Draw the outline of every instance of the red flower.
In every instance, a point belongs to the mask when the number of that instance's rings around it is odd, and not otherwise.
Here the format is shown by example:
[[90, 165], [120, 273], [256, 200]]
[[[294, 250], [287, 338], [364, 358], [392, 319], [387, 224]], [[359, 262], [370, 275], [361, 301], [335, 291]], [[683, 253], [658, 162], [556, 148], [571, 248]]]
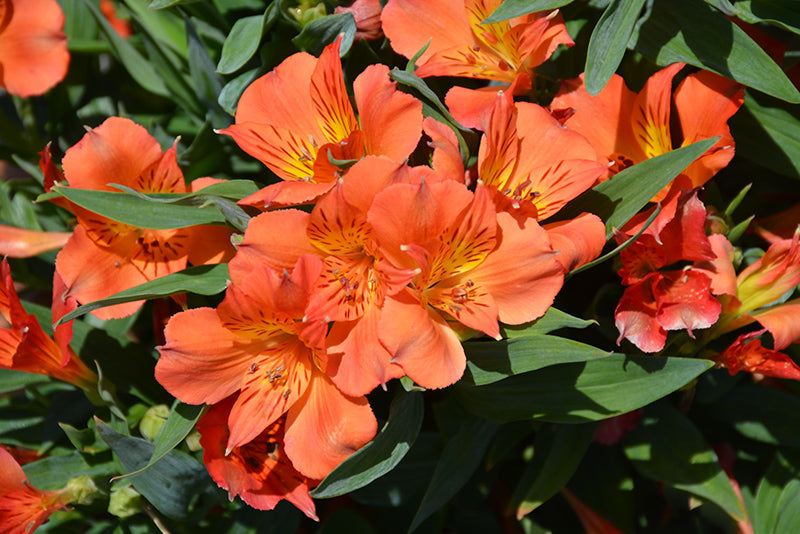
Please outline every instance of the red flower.
[[800, 380], [800, 367], [788, 356], [780, 352], [762, 346], [761, 340], [757, 338], [767, 330], [763, 329], [739, 336], [733, 344], [715, 358], [718, 365], [727, 368], [732, 376], [741, 370], [752, 373], [757, 373], [767, 376], [797, 380]]
[[234, 399], [230, 397], [210, 408], [197, 423], [197, 429], [201, 436], [200, 442], [204, 450], [203, 460], [211, 476], [220, 487], [228, 491], [231, 500], [238, 495], [249, 505], [260, 510], [271, 510], [283, 499], [288, 500], [312, 519], [316, 520], [315, 505], [309, 494], [309, 487], [317, 482], [309, 479], [296, 470], [286, 455], [283, 441], [286, 418], [280, 417], [249, 443], [235, 447], [226, 453], [226, 444], [229, 438], [228, 420]]

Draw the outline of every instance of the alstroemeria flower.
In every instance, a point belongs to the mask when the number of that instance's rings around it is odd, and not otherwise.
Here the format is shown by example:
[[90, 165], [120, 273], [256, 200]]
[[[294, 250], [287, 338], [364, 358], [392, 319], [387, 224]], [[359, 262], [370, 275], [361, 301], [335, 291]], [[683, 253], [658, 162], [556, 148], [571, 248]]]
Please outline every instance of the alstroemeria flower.
[[757, 338], [767, 330], [763, 329], [739, 336], [731, 346], [717, 356], [715, 360], [719, 366], [727, 368], [732, 376], [741, 370], [752, 373], [758, 373], [762, 375], [796, 380], [800, 380], [800, 367], [786, 354], [762, 346], [761, 340]]
[[314, 254], [323, 260], [322, 274], [309, 301], [307, 318], [333, 321], [327, 340], [326, 372], [344, 393], [355, 396], [367, 394], [376, 387], [403, 375], [402, 369], [390, 362], [391, 355], [380, 342], [378, 336], [378, 322], [386, 295], [394, 294], [403, 289], [415, 274], [413, 269], [397, 269], [383, 258], [366, 217], [375, 195], [393, 183], [419, 180], [424, 176], [435, 180], [435, 175], [426, 167], [409, 168], [382, 156], [367, 156], [352, 167], [331, 192], [318, 201], [311, 213], [290, 209], [268, 212], [253, 218], [250, 222], [236, 256], [229, 265], [232, 279], [264, 263], [277, 270], [290, 268], [302, 254]]
[[[684, 329], [693, 337], [693, 330], [708, 328], [716, 322], [722, 309], [720, 302], [713, 296], [712, 279], [708, 274], [708, 262], [715, 259], [715, 253], [704, 231], [706, 210], [694, 191], [684, 191], [676, 200], [675, 211], [666, 223], [657, 220], [636, 241], [619, 254], [623, 267], [619, 271], [623, 284], [628, 285], [615, 311], [615, 322], [620, 334], [618, 340], [627, 339], [644, 352], [657, 352], [663, 349], [668, 331]], [[689, 265], [679, 269], [668, 269], [671, 265], [685, 261], [700, 263], [705, 269]], [[628, 239], [630, 234], [617, 232], [616, 238], [619, 244]]]
[[598, 163], [595, 150], [583, 136], [560, 125], [547, 110], [533, 103], [510, 103], [501, 94], [495, 100], [490, 122], [480, 145], [478, 164], [480, 180], [492, 193], [499, 208], [541, 221], [556, 213], [568, 202], [592, 186], [606, 171], [606, 166]]
[[532, 219], [520, 224], [508, 213], [496, 213], [489, 192], [480, 185], [474, 195], [457, 181], [445, 180], [437, 183], [394, 184], [376, 195], [367, 216], [382, 254], [399, 269], [420, 269], [407, 288], [385, 299], [378, 330], [380, 339], [409, 377], [425, 388], [443, 388], [457, 381], [463, 373], [466, 363], [462, 346], [450, 323], [457, 327], [477, 330], [499, 339], [499, 321], [509, 324], [519, 324], [536, 319], [548, 309], [563, 282], [563, 271], [553, 252], [546, 232]]
[[320, 479], [374, 436], [378, 426], [365, 397], [349, 397], [339, 391], [320, 367], [320, 359], [325, 357], [324, 339], [328, 328], [323, 321], [303, 321], [309, 301], [322, 269], [322, 261], [315, 256], [303, 255], [291, 272], [276, 273], [263, 263], [241, 279], [233, 279], [218, 309], [204, 308], [193, 309], [174, 315], [165, 328], [166, 345], [160, 348], [161, 357], [155, 368], [155, 377], [172, 395], [190, 404], [216, 403], [233, 394], [238, 394], [228, 419], [230, 433], [226, 447], [227, 452], [251, 442], [282, 416], [286, 415], [285, 450], [294, 467], [307, 478]]
[[[539, 12], [492, 24], [480, 24], [500, 5], [502, 0], [390, 0], [384, 8], [382, 16], [383, 29], [393, 49], [407, 58], [411, 58], [431, 40], [426, 50], [417, 62], [416, 74], [421, 77], [434, 76], [452, 76], [493, 80], [512, 84], [505, 90], [511, 94], [522, 94], [531, 88], [532, 69], [545, 61], [561, 43], [570, 46], [573, 42], [567, 33], [559, 11]], [[446, 97], [446, 104], [461, 122], [470, 127], [476, 127], [487, 110], [491, 109], [498, 87], [475, 91], [457, 87], [451, 90]]]
[[249, 505], [260, 510], [272, 510], [282, 500], [288, 500], [310, 518], [317, 520], [314, 503], [309, 494], [310, 486], [316, 485], [316, 481], [310, 480], [296, 470], [285, 454], [283, 439], [285, 416], [270, 425], [259, 435], [248, 443], [234, 448], [227, 453], [225, 445], [228, 441], [229, 433], [227, 422], [234, 400], [230, 398], [212, 406], [197, 422], [197, 431], [201, 434], [200, 443], [203, 448], [203, 461], [213, 480], [222, 488], [227, 490], [231, 500], [238, 495]]
[[37, 489], [29, 483], [25, 474], [19, 464], [8, 451], [0, 447], [0, 524], [4, 533], [9, 534], [28, 534], [33, 532], [49, 518], [53, 513], [66, 507], [71, 497], [66, 490], [52, 491], [45, 491]]
[[267, 187], [239, 202], [265, 209], [276, 206], [300, 204], [312, 201], [331, 189], [343, 172], [329, 160], [358, 160], [368, 154], [385, 155], [399, 163], [409, 156], [421, 137], [422, 104], [411, 96], [397, 91], [396, 84], [389, 79], [388, 67], [384, 65], [371, 65], [355, 79], [353, 86], [358, 118], [349, 100], [339, 57], [340, 39], [325, 48], [318, 59], [306, 53], [298, 53], [289, 57], [271, 72], [253, 82], [244, 92], [238, 104], [235, 124], [219, 132], [231, 136], [243, 150], [263, 163], [283, 181]]
[[0, 5], [0, 85], [10, 93], [25, 97], [43, 94], [65, 78], [71, 58], [67, 48], [67, 40], [63, 30], [64, 24], [64, 15], [57, 0], [4, 0]]
[[[169, 230], [142, 229], [109, 219], [77, 206], [70, 206], [79, 221], [74, 233], [57, 257], [56, 268], [67, 284], [68, 294], [83, 303], [101, 299], [156, 278], [184, 269], [188, 261], [196, 265], [223, 261], [232, 256], [234, 251], [229, 239], [231, 232], [227, 227], [206, 225]], [[162, 153], [159, 143], [142, 127], [125, 118], [111, 117], [98, 127], [90, 130], [79, 143], [67, 150], [63, 162], [64, 174], [71, 188], [116, 191], [110, 184], [119, 184], [144, 193], [186, 193], [183, 175], [177, 164], [175, 146]], [[102, 319], [117, 318], [132, 314], [142, 305], [141, 301], [100, 308], [91, 313]], [[193, 188], [210, 185], [213, 179], [199, 179], [192, 183]]]
[[725, 312], [741, 314], [750, 312], [776, 301], [785, 293], [800, 284], [800, 229], [791, 238], [777, 241], [770, 246], [762, 257], [742, 271], [737, 278], [736, 296], [739, 304]]
[[[574, 113], [565, 121], [565, 125], [585, 136], [597, 151], [598, 155], [610, 162], [608, 177], [634, 164], [709, 137], [723, 136], [716, 144], [681, 173], [673, 182], [680, 189], [693, 189], [704, 184], [730, 161], [734, 154], [734, 143], [726, 122], [739, 108], [743, 102], [742, 85], [707, 71], [701, 71], [687, 76], [672, 94], [672, 79], [684, 65], [677, 63], [659, 71], [650, 78], [638, 95], [627, 88], [622, 77], [614, 75], [601, 92], [593, 97], [586, 91], [582, 77], [564, 82], [560, 91], [550, 104], [553, 110], [573, 109]], [[669, 186], [663, 189], [653, 200], [660, 201], [666, 196]]]
[[[0, 264], [0, 368], [46, 375], [73, 384], [89, 392], [96, 387], [98, 377], [87, 367], [67, 344], [68, 338], [59, 344], [44, 332], [35, 316], [29, 314], [24, 310], [14, 287], [8, 262], [4, 259]], [[71, 337], [71, 330], [64, 325], [65, 330], [67, 337]], [[58, 299], [59, 295], [54, 295], [54, 300]], [[60, 334], [57, 328], [56, 335]]]

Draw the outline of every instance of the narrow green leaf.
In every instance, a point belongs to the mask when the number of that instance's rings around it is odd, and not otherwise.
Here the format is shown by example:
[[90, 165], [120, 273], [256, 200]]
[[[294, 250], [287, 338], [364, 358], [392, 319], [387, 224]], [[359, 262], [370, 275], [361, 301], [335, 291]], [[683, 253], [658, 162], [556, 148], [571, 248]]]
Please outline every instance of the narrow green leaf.
[[23, 469], [31, 485], [42, 490], [55, 490], [63, 488], [70, 478], [81, 475], [98, 476], [113, 474], [116, 469], [110, 452], [90, 456], [93, 462], [89, 463], [78, 451], [65, 456], [52, 456], [24, 465]]
[[106, 39], [113, 54], [122, 64], [134, 80], [143, 88], [155, 94], [166, 97], [169, 93], [164, 83], [147, 60], [127, 41], [118, 34], [99, 10], [90, 0], [84, 0], [84, 4], [94, 17]]
[[[173, 450], [168, 453], [160, 460], [156, 469], [149, 469], [131, 478], [132, 485], [165, 516], [178, 520], [187, 520], [189, 516], [189, 505], [198, 492], [198, 488], [209, 487], [211, 483], [203, 465], [192, 457], [179, 451]], [[146, 440], [122, 435], [101, 420], [95, 419], [101, 437], [112, 449], [119, 459], [123, 469], [128, 472], [137, 470], [144, 466], [153, 455], [156, 445]]]
[[504, 0], [500, 6], [488, 17], [481, 23], [487, 24], [499, 22], [538, 11], [548, 10], [558, 8], [571, 3], [574, 0]]
[[537, 335], [546, 334], [562, 328], [585, 328], [596, 323], [596, 321], [580, 319], [555, 308], [551, 306], [544, 315], [531, 323], [520, 325], [503, 325], [501, 329], [504, 337], [511, 339], [533, 335]]
[[225, 224], [225, 218], [219, 210], [213, 207], [199, 207], [184, 205], [152, 202], [137, 195], [104, 191], [75, 189], [70, 187], [57, 187], [58, 192], [72, 202], [90, 211], [117, 221], [141, 228], [160, 229], [173, 229], [205, 224]]
[[497, 425], [490, 421], [478, 418], [465, 418], [459, 432], [449, 440], [436, 466], [430, 483], [419, 507], [409, 528], [409, 532], [413, 531], [428, 517], [452, 498], [471, 477], [480, 464], [486, 450], [497, 429]]
[[467, 371], [460, 381], [466, 385], [484, 385], [499, 381], [507, 377], [543, 368], [548, 366], [565, 363], [580, 362], [607, 357], [611, 353], [601, 349], [562, 337], [536, 334], [502, 341], [473, 341], [464, 343], [464, 349], [467, 356]]
[[702, 140], [641, 162], [625, 169], [610, 179], [603, 182], [580, 196], [559, 213], [559, 217], [573, 217], [583, 212], [593, 212], [606, 222], [607, 237], [611, 237], [614, 228], [619, 228], [634, 215], [681, 172], [719, 140], [718, 136]]
[[355, 19], [351, 13], [334, 14], [313, 20], [304, 26], [301, 32], [292, 39], [292, 43], [301, 50], [307, 51], [315, 55], [319, 55], [325, 46], [335, 41], [340, 34], [344, 34], [340, 46], [340, 56], [344, 56], [350, 49], [354, 40], [356, 29]]
[[219, 96], [218, 102], [222, 108], [230, 114], [235, 115], [238, 102], [245, 89], [262, 73], [262, 69], [256, 68], [241, 74], [226, 84], [222, 89]]
[[12, 370], [8, 369], [0, 369], [0, 394], [16, 391], [23, 388], [28, 385], [32, 384], [45, 382], [49, 380], [47, 376], [38, 374]]
[[227, 180], [225, 181], [213, 184], [194, 192], [183, 194], [150, 194], [140, 192], [128, 187], [116, 184], [109, 184], [112, 186], [124, 192], [132, 194], [152, 202], [158, 202], [168, 204], [195, 205], [201, 205], [213, 196], [220, 197], [232, 200], [240, 200], [256, 192], [259, 188], [252, 180]]
[[800, 35], [800, 14], [796, 0], [738, 0], [732, 7], [733, 14], [742, 20], [751, 24], [766, 23], [774, 25]]
[[123, 291], [109, 297], [82, 305], [60, 318], [56, 325], [67, 322], [99, 308], [123, 303], [160, 298], [182, 293], [193, 293], [203, 295], [214, 295], [225, 290], [228, 278], [228, 271], [227, 264], [215, 264], [192, 267], [145, 283]]
[[503, 422], [530, 419], [555, 422], [574, 423], [604, 419], [625, 413], [655, 401], [680, 388], [711, 367], [713, 362], [696, 359], [644, 356], [629, 356], [615, 353], [605, 358], [578, 363], [566, 363], [510, 377], [488, 385], [477, 387], [457, 385], [456, 393], [465, 407], [478, 415]]
[[[219, 62], [216, 69], [220, 74], [230, 74], [240, 69], [253, 57], [258, 50], [262, 36], [263, 25], [266, 12], [264, 14], [240, 18], [235, 23], [224, 42]], [[268, 10], [273, 8], [271, 4]]]
[[198, 34], [191, 20], [187, 17], [185, 21], [188, 44], [187, 58], [191, 77], [196, 92], [210, 111], [214, 111], [217, 105], [218, 97], [222, 89], [222, 81], [216, 71], [216, 67], [211, 59], [204, 43]]
[[712, 501], [718, 505], [737, 521], [745, 518], [745, 511], [726, 474], [720, 466], [716, 455], [692, 421], [667, 403], [663, 402], [647, 407], [640, 424], [623, 439], [625, 454], [639, 472], [647, 477]]
[[593, 31], [589, 41], [585, 71], [585, 87], [590, 94], [595, 95], [599, 93], [610, 79], [621, 62], [634, 27], [644, 4], [646, 0], [613, 0], [603, 13]]
[[692, 0], [655, 0], [647, 17], [639, 27], [635, 49], [660, 65], [683, 62], [712, 71], [785, 101], [800, 104], [800, 93], [782, 70], [757, 43], [723, 14], [705, 3]]
[[182, 57], [186, 57], [187, 51], [187, 37], [183, 21], [177, 11], [159, 11], [152, 8], [152, 2], [148, 0], [123, 0], [133, 14], [133, 18], [137, 20], [142, 29], [152, 36], [160, 48], [165, 46]]
[[381, 432], [369, 443], [346, 460], [332, 471], [310, 494], [315, 498], [328, 498], [342, 495], [363, 487], [390, 471], [401, 461], [413, 444], [419, 432], [424, 414], [422, 395], [418, 392], [403, 393], [393, 401], [388, 420]]
[[177, 5], [194, 3], [200, 0], [152, 0], [150, 3], [150, 9], [163, 9]]
[[784, 532], [796, 532], [800, 527], [800, 518], [797, 513], [800, 506], [800, 457], [796, 451], [786, 451], [778, 450], [759, 485], [755, 497], [755, 505], [751, 510], [751, 519], [755, 532], [759, 534], [780, 534]]
[[133, 471], [114, 478], [118, 479], [134, 476], [140, 474], [161, 460], [165, 455], [178, 446], [194, 427], [203, 410], [204, 405], [189, 405], [176, 400], [171, 409], [167, 419], [153, 442], [155, 446], [152, 456], [145, 466]]
[[795, 133], [800, 130], [800, 110], [798, 106], [789, 104], [745, 90], [745, 102], [741, 109], [730, 121], [732, 133], [735, 137], [737, 154], [778, 173], [795, 178], [800, 178], [800, 139]]
[[521, 518], [537, 508], [564, 487], [576, 470], [591, 443], [597, 427], [597, 422], [573, 425], [560, 425], [554, 429], [544, 428], [537, 432], [534, 448], [534, 456], [525, 469], [511, 499], [511, 506], [516, 510], [517, 520]]
[[757, 441], [788, 447], [800, 448], [800, 435], [797, 431], [800, 426], [800, 400], [797, 396], [776, 389], [750, 384], [739, 385], [726, 395], [713, 404], [703, 407], [703, 414], [732, 426], [737, 431], [744, 436]]

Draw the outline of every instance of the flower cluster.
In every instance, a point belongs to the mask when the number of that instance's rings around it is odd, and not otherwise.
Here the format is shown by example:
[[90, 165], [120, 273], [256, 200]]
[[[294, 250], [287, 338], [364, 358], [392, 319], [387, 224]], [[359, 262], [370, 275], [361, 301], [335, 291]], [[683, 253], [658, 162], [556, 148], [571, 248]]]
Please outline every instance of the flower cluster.
[[[0, 224], [0, 368], [48, 376], [79, 388], [120, 427], [143, 416], [122, 411], [103, 371], [84, 346], [73, 345], [72, 319], [83, 311], [93, 315], [85, 325], [132, 324], [153, 294], [173, 299], [154, 311], [153, 360], [142, 366], [157, 392], [136, 391], [130, 395], [148, 403], [159, 395], [204, 408], [169, 429], [181, 442], [196, 422], [196, 449], [214, 483], [253, 508], [270, 511], [285, 499], [312, 520], [320, 519], [311, 492], [340, 465], [375, 438], [379, 426], [372, 400], [399, 378], [407, 389], [444, 390], [463, 379], [469, 363], [466, 346], [500, 346], [508, 327], [534, 323], [553, 307], [567, 279], [614, 256], [615, 271], [605, 327], [608, 347], [600, 349], [549, 333], [581, 322], [556, 310], [524, 340], [564, 349], [545, 366], [600, 360], [616, 347], [637, 358], [653, 354], [759, 375], [800, 380], [800, 368], [785, 350], [799, 341], [800, 207], [756, 221], [754, 239], [765, 239], [763, 255], [742, 257], [744, 226], [734, 227], [731, 207], [722, 215], [706, 199], [717, 194], [710, 180], [731, 162], [737, 149], [728, 124], [746, 100], [741, 83], [677, 61], [658, 70], [634, 93], [617, 73], [594, 95], [586, 74], [558, 82], [537, 70], [558, 50], [575, 45], [558, 8], [487, 23], [502, 0], [358, 0], [332, 14], [352, 30], [319, 43], [318, 54], [296, 52], [237, 79], [235, 117], [221, 117], [216, 105], [197, 121], [224, 151], [214, 155], [268, 168], [268, 186], [238, 179], [232, 165], [214, 177], [186, 170], [177, 139], [144, 127], [146, 115], [108, 116], [62, 145], [63, 159], [50, 143], [38, 154], [44, 202], [66, 222], [46, 232]], [[0, 0], [0, 86], [17, 98], [43, 94], [64, 79], [69, 62], [62, 12], [54, 0]], [[91, 482], [72, 482], [59, 490], [34, 489], [10, 452], [0, 447], [0, 527], [10, 532], [31, 532], [55, 512], [99, 490]], [[595, 406], [561, 412], [549, 421], [607, 420], [585, 439], [612, 446], [650, 422], [642, 402], [608, 404], [585, 395]], [[51, 253], [53, 333], [23, 306], [7, 260]], [[113, 51], [124, 50], [129, 64], [141, 67], [135, 47], [140, 13], [104, 0], [91, 8]], [[136, 477], [151, 467], [141, 457], [163, 448], [123, 434], [97, 420], [91, 431], [66, 430], [81, 455], [95, 453], [94, 433], [121, 459], [122, 441], [135, 450]], [[676, 152], [702, 141], [706, 149], [638, 194], [630, 178], [656, 158], [675, 166]], [[353, 45], [379, 56], [373, 42], [386, 38], [382, 53], [410, 59], [405, 72], [377, 62], [355, 73], [342, 59]], [[586, 525], [617, 530], [565, 487], [562, 494]], [[191, 34], [188, 72], [214, 86], [213, 74], [197, 74], [206, 58], [202, 36]], [[276, 1], [263, 15], [237, 23], [237, 36], [268, 28], [284, 5]], [[291, 13], [310, 35], [326, 6], [303, 3]], [[201, 303], [188, 295], [209, 271], [226, 274]], [[150, 82], [152, 92], [174, 92], [194, 103], [182, 79]], [[179, 45], [157, 56], [180, 76]], [[158, 214], [179, 214], [150, 221], [130, 208], [134, 201]], [[591, 380], [569, 376], [577, 393]], [[160, 423], [141, 435], [158, 442]], [[678, 390], [704, 370], [696, 372], [665, 393]], [[152, 34], [140, 36], [155, 51]], [[629, 192], [613, 191], [622, 180]]]

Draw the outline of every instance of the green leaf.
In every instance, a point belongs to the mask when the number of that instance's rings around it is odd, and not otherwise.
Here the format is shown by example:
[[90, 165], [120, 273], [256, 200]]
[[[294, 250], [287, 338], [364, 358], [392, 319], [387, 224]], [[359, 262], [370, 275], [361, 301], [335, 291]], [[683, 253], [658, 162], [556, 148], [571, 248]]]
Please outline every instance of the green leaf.
[[191, 293], [203, 295], [215, 295], [225, 290], [228, 278], [228, 269], [227, 264], [216, 264], [191, 267], [169, 275], [149, 281], [106, 298], [83, 305], [60, 318], [56, 325], [64, 323], [97, 309], [104, 307], [123, 303], [160, 298], [182, 293]]
[[313, 20], [304, 26], [300, 34], [293, 38], [292, 42], [298, 49], [309, 52], [315, 55], [319, 55], [325, 46], [335, 41], [340, 34], [344, 34], [340, 46], [340, 56], [344, 56], [349, 51], [354, 39], [356, 31], [355, 19], [351, 13], [334, 14]]
[[115, 477], [117, 479], [139, 475], [161, 460], [164, 456], [178, 446], [194, 427], [203, 412], [204, 405], [189, 405], [176, 400], [171, 409], [167, 419], [153, 442], [155, 446], [152, 456], [146, 465], [134, 471]]
[[230, 74], [240, 69], [255, 55], [259, 48], [266, 14], [274, 7], [274, 1], [264, 14], [240, 18], [235, 23], [224, 42], [220, 58], [216, 70], [222, 74]]
[[401, 461], [413, 444], [419, 432], [424, 414], [422, 395], [418, 392], [403, 393], [393, 401], [388, 421], [382, 430], [373, 440], [334, 469], [310, 494], [315, 498], [328, 498], [342, 495], [363, 487], [390, 471]]
[[746, 513], [726, 474], [720, 466], [717, 457], [700, 432], [689, 419], [665, 401], [647, 407], [640, 424], [623, 439], [625, 454], [642, 475], [711, 501], [718, 505], [737, 521], [743, 519]]
[[755, 532], [759, 534], [780, 534], [786, 532], [797, 532], [800, 528], [800, 516], [798, 512], [800, 508], [800, 455], [795, 451], [786, 451], [778, 450], [759, 485], [755, 497], [755, 504], [751, 511], [751, 519]]
[[140, 26], [162, 47], [166, 46], [185, 58], [187, 53], [187, 37], [183, 21], [176, 11], [154, 11], [151, 0], [124, 0], [133, 14], [132, 18], [138, 21]]
[[163, 9], [177, 5], [194, 3], [200, 0], [152, 0], [150, 3], [150, 9]]
[[582, 212], [591, 212], [597, 214], [606, 224], [607, 237], [611, 237], [614, 228], [619, 228], [623, 225], [679, 174], [719, 140], [719, 136], [694, 143], [646, 160], [627, 168], [583, 194], [568, 205], [567, 209], [559, 213], [559, 218], [575, 217]]
[[537, 432], [534, 448], [534, 456], [525, 469], [511, 499], [511, 505], [516, 511], [517, 520], [521, 518], [537, 508], [564, 487], [576, 470], [591, 443], [597, 427], [596, 423], [574, 425], [561, 425], [553, 429], [545, 428]]
[[153, 194], [143, 193], [122, 185], [110, 184], [121, 190], [152, 202], [158, 202], [168, 204], [197, 205], [201, 205], [213, 197], [220, 197], [232, 200], [240, 200], [256, 192], [259, 188], [252, 180], [227, 180], [226, 181], [215, 183], [194, 192], [183, 194]]
[[745, 102], [737, 114], [730, 121], [732, 133], [735, 137], [737, 154], [778, 173], [795, 178], [800, 178], [800, 138], [794, 133], [800, 130], [800, 110], [798, 106], [785, 103], [764, 95], [754, 94], [750, 91], [745, 91]]
[[0, 369], [0, 394], [12, 392], [21, 389], [30, 384], [40, 383], [49, 381], [49, 377], [43, 375], [7, 369]]
[[428, 517], [452, 498], [471, 477], [480, 464], [488, 446], [497, 429], [497, 425], [491, 421], [473, 417], [464, 419], [458, 433], [449, 440], [442, 453], [434, 471], [432, 478], [419, 507], [409, 528], [409, 532], [413, 531]]
[[499, 22], [520, 16], [535, 12], [558, 8], [571, 3], [574, 0], [504, 0], [500, 6], [488, 17], [481, 22], [487, 24]]
[[42, 490], [55, 490], [63, 488], [71, 477], [83, 475], [96, 476], [109, 475], [115, 472], [116, 468], [109, 452], [104, 454], [90, 455], [85, 458], [78, 451], [66, 456], [52, 456], [24, 465], [23, 469], [31, 485]]
[[226, 84], [222, 89], [219, 96], [218, 102], [222, 108], [230, 114], [234, 115], [240, 98], [244, 91], [262, 72], [258, 67], [241, 74]]
[[[213, 112], [217, 106], [218, 97], [222, 89], [222, 81], [216, 71], [216, 67], [211, 59], [204, 43], [198, 34], [191, 20], [187, 17], [185, 21], [188, 44], [188, 53], [187, 58], [194, 89], [208, 109]], [[219, 127], [228, 126], [220, 122]]]
[[635, 49], [662, 66], [677, 62], [683, 62], [709, 70], [788, 102], [800, 103], [800, 93], [781, 69], [756, 42], [724, 15], [707, 4], [693, 0], [655, 0], [649, 14], [638, 29], [638, 38]]
[[531, 323], [520, 325], [503, 325], [501, 331], [506, 338], [513, 339], [519, 337], [526, 337], [532, 335], [546, 334], [553, 331], [564, 328], [584, 328], [597, 323], [593, 320], [584, 320], [559, 310], [554, 307], [550, 307], [544, 315]]
[[478, 387], [457, 385], [456, 392], [465, 407], [478, 415], [503, 422], [530, 419], [569, 423], [599, 420], [622, 414], [655, 401], [682, 387], [714, 364], [710, 361], [683, 358], [644, 356], [629, 356], [615, 353], [605, 358], [578, 363], [566, 363], [510, 377], [495, 383]]
[[[198, 488], [208, 487], [211, 483], [204, 466], [192, 457], [182, 452], [173, 450], [168, 453], [160, 460], [156, 469], [149, 469], [131, 478], [132, 485], [162, 513], [168, 517], [178, 520], [188, 520], [190, 503], [198, 492]], [[95, 419], [101, 437], [112, 449], [118, 458], [123, 469], [127, 472], [135, 471], [144, 466], [153, 455], [155, 448], [154, 444], [146, 440], [122, 435], [101, 420]]]
[[632, 33], [636, 22], [646, 0], [613, 0], [603, 13], [593, 31], [589, 42], [585, 70], [585, 87], [590, 94], [595, 95], [599, 93], [614, 74], [624, 55], [628, 41]]
[[[154, 202], [133, 194], [102, 191], [77, 189], [69, 187], [56, 187], [55, 189], [70, 201], [88, 210], [113, 220], [141, 228], [145, 228], [165, 230], [205, 224], [225, 224], [225, 218], [219, 210], [210, 206], [206, 207]], [[175, 195], [165, 194], [165, 198], [175, 198]]]
[[157, 95], [165, 96], [169, 94], [167, 88], [150, 63], [127, 41], [118, 34], [99, 10], [90, 0], [84, 0], [84, 4], [89, 10], [95, 19], [108, 42], [113, 55], [119, 60], [131, 76], [141, 87]]
[[774, 25], [795, 33], [800, 35], [800, 12], [798, 8], [796, 0], [738, 0], [732, 7], [733, 14], [740, 19], [751, 24], [766, 23]]
[[716, 420], [723, 421], [744, 436], [757, 441], [788, 447], [800, 447], [800, 435], [797, 431], [800, 426], [800, 399], [796, 396], [776, 389], [750, 384], [742, 384], [714, 403], [703, 407], [703, 414]]
[[569, 339], [550, 335], [531, 335], [502, 341], [471, 341], [463, 344], [468, 361], [467, 370], [461, 380], [464, 385], [483, 385], [496, 382], [507, 377], [562, 363], [580, 362], [607, 357], [610, 352]]

